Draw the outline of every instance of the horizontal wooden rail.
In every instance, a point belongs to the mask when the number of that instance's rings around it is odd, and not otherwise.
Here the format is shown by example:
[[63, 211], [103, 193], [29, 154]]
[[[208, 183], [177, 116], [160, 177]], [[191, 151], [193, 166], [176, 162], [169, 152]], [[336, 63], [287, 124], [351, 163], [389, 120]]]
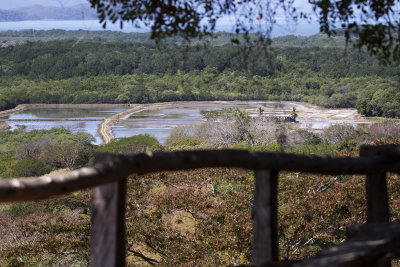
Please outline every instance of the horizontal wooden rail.
[[8, 179], [0, 181], [0, 202], [21, 201], [44, 199], [54, 195], [63, 194], [125, 179], [130, 174], [142, 174], [152, 172], [218, 167], [232, 167], [257, 170], [286, 171], [292, 171], [335, 175], [344, 174], [366, 174], [400, 170], [400, 162], [397, 156], [378, 155], [361, 157], [325, 157], [278, 153], [254, 152], [239, 150], [207, 150], [201, 151], [161, 152], [126, 155], [96, 154], [94, 167], [80, 169], [56, 176], [44, 176], [36, 178], [28, 178]]
[[400, 223], [382, 223], [374, 225], [375, 229], [371, 229], [368, 233], [323, 251], [313, 258], [301, 262], [293, 265], [294, 267], [306, 266], [310, 267], [315, 266], [330, 266], [334, 267], [355, 266], [387, 266], [385, 262], [391, 258], [385, 259], [385, 256], [389, 253], [397, 252], [397, 251], [400, 246]]

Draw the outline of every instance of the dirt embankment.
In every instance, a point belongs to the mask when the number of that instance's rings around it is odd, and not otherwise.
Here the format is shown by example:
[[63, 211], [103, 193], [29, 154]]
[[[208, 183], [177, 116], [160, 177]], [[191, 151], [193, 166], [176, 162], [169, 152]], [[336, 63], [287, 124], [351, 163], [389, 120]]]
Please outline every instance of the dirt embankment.
[[11, 127], [3, 121], [1, 121], [1, 118], [4, 117], [8, 116], [12, 114], [17, 113], [27, 108], [27, 105], [22, 104], [12, 109], [1, 111], [0, 112], [0, 131], [7, 130]]
[[126, 107], [130, 105], [128, 104], [25, 104], [26, 109], [43, 108], [105, 108], [122, 107]]
[[100, 125], [98, 131], [103, 140], [104, 144], [106, 144], [110, 142], [114, 137], [113, 133], [112, 132], [112, 127], [117, 120], [119, 120], [124, 117], [129, 117], [130, 115], [131, 114], [140, 110], [142, 105], [138, 104], [139, 105], [132, 105], [132, 108], [129, 109], [113, 115], [105, 119]]
[[7, 130], [11, 127], [9, 125], [4, 122], [0, 122], [0, 131], [5, 130]]
[[125, 120], [131, 116], [132, 114], [146, 110], [153, 109], [163, 108], [174, 104], [178, 104], [175, 102], [169, 102], [167, 103], [144, 104], [130, 104], [131, 108], [129, 109], [113, 115], [105, 119], [101, 124], [98, 131], [103, 140], [105, 144], [109, 143], [113, 138], [114, 140], [114, 136], [112, 132], [112, 126], [118, 121]]
[[129, 105], [127, 104], [21, 104], [15, 107], [15, 108], [2, 111], [0, 111], [0, 118], [3, 117], [20, 112], [26, 109], [45, 108], [106, 108], [121, 107], [125, 107]]
[[25, 104], [21, 104], [12, 109], [1, 111], [0, 112], [0, 117], [4, 117], [18, 112], [23, 111], [23, 110], [28, 108], [29, 105]]

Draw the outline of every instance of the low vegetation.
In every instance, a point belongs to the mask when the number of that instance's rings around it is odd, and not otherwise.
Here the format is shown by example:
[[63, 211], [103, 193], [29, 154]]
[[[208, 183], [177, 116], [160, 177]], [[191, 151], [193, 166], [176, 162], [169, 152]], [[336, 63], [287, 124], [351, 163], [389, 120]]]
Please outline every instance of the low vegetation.
[[[128, 181], [127, 208], [127, 260], [129, 266], [192, 264], [207, 265], [211, 262], [216, 265], [250, 264], [251, 258], [251, 212], [254, 177], [251, 171], [221, 168], [159, 173], [130, 177]], [[0, 176], [5, 177], [12, 175], [38, 175], [56, 168], [69, 167], [61, 161], [48, 161], [45, 155], [62, 149], [64, 144], [72, 144], [80, 148], [74, 168], [90, 163], [92, 152], [128, 153], [161, 150], [220, 148], [226, 147], [256, 151], [281, 151], [296, 153], [341, 156], [357, 155], [360, 144], [400, 143], [400, 123], [394, 119], [367, 126], [334, 125], [318, 134], [294, 127], [295, 123], [281, 121], [265, 116], [250, 117], [244, 110], [231, 109], [211, 114], [203, 114], [209, 119], [201, 125], [175, 128], [164, 146], [150, 135], [140, 135], [128, 138], [122, 138], [97, 147], [90, 145], [90, 137], [81, 133], [72, 134], [67, 129], [57, 129], [27, 132], [22, 128], [0, 132], [2, 142], [0, 158]], [[329, 176], [300, 173], [281, 172], [279, 183], [279, 242], [281, 259], [297, 259], [308, 257], [329, 246], [345, 240], [345, 225], [365, 222], [364, 178], [359, 176]], [[90, 208], [88, 190], [42, 201], [0, 205], [0, 236], [0, 266], [10, 266], [87, 265], [89, 256]], [[400, 176], [391, 173], [388, 178], [392, 219], [399, 218]]]
[[76, 133], [71, 133], [67, 128], [54, 128], [50, 130], [36, 130], [28, 132], [22, 126], [13, 131], [9, 130], [0, 131], [0, 142], [1, 160], [0, 177], [20, 177], [39, 176], [56, 169], [65, 168], [73, 169], [84, 166], [87, 164], [92, 156], [93, 146], [91, 143], [94, 139], [91, 135], [82, 132]]

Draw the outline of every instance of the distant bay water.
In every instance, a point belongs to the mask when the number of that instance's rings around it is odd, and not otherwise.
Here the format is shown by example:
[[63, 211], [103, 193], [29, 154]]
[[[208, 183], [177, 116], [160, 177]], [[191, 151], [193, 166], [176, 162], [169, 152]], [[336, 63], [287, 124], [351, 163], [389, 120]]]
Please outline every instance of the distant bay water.
[[[9, 30], [18, 31], [30, 29], [39, 30], [50, 30], [55, 29], [72, 30], [76, 30], [99, 31], [104, 30], [101, 24], [96, 20], [44, 20], [26, 21], [4, 22], [0, 22], [0, 31], [7, 31]], [[318, 33], [319, 28], [318, 24], [314, 22], [315, 23], [299, 23], [295, 25], [288, 25], [281, 23], [275, 25], [272, 33], [272, 37], [282, 36], [291, 34], [309, 36]], [[136, 28], [126, 23], [121, 31], [119, 24], [108, 23], [106, 30], [128, 32], [147, 32], [150, 30], [146, 27]], [[222, 20], [217, 24], [216, 30], [219, 31], [232, 32], [233, 28], [233, 24], [231, 20]]]

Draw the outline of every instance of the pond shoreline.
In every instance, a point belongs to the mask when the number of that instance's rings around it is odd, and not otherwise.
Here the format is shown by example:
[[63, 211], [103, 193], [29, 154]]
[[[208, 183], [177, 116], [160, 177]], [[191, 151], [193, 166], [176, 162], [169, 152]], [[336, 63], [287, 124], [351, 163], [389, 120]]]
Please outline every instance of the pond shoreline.
[[[2, 111], [0, 113], [0, 117], [8, 116], [29, 109], [52, 108], [56, 109], [69, 108], [81, 108], [85, 109], [98, 108], [107, 108], [128, 107], [130, 108], [102, 119], [98, 120], [103, 122], [98, 127], [97, 131], [105, 144], [115, 138], [112, 128], [117, 122], [121, 122], [129, 119], [132, 114], [150, 110], [161, 110], [171, 108], [180, 108], [183, 106], [189, 106], [194, 108], [201, 105], [222, 105], [220, 106], [237, 104], [240, 105], [246, 104], [253, 105], [258, 105], [262, 106], [266, 104], [274, 104], [286, 106], [286, 109], [280, 108], [279, 112], [282, 114], [288, 113], [293, 106], [298, 114], [299, 121], [305, 125], [309, 124], [322, 122], [326, 124], [328, 120], [337, 123], [368, 124], [375, 122], [376, 119], [365, 118], [359, 114], [356, 109], [329, 109], [303, 102], [285, 101], [275, 101], [256, 100], [252, 101], [186, 101], [164, 102], [145, 104], [23, 104], [19, 105], [13, 109]], [[253, 115], [257, 115], [257, 111], [254, 107], [247, 110]], [[264, 116], [273, 116], [277, 113], [265, 111]], [[53, 120], [67, 121], [75, 119], [58, 119]]]

